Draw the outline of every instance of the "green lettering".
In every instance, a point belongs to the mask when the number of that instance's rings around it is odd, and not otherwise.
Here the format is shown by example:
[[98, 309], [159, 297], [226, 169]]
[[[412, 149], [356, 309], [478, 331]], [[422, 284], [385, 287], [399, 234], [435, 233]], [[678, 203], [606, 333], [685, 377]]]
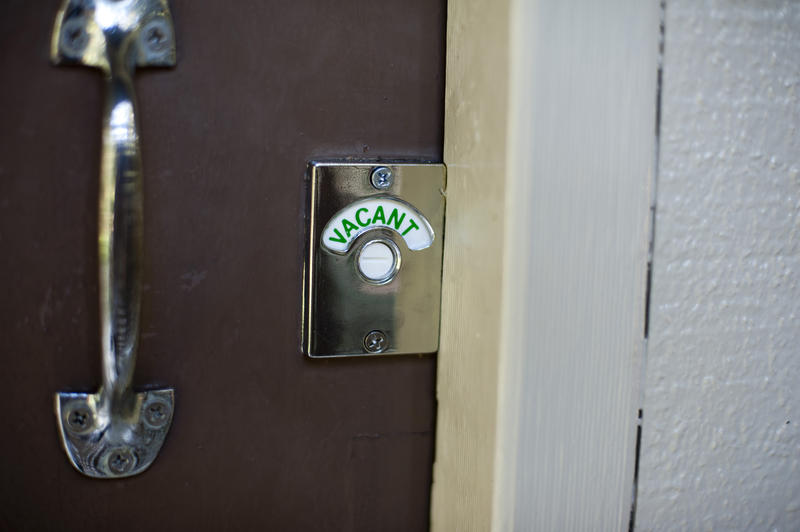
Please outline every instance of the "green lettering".
[[345, 218], [342, 223], [343, 223], [343, 227], [345, 231], [346, 236], [349, 238], [352, 231], [357, 231], [358, 227], [347, 219]]
[[395, 207], [392, 211], [387, 222], [387, 225], [391, 225], [393, 223], [396, 230], [399, 230], [403, 220], [405, 216], [404, 212], [398, 219], [398, 211]]
[[379, 205], [376, 210], [374, 215], [372, 219], [373, 224], [377, 223], [380, 218], [380, 222], [385, 224], [386, 222], [384, 210], [382, 205]]
[[368, 213], [369, 212], [367, 208], [361, 208], [357, 209], [355, 216], [356, 221], [361, 227], [365, 227], [371, 223], [370, 219], [367, 219], [366, 222], [362, 222], [360, 218], [360, 213], [364, 212]]
[[335, 234], [339, 237], [338, 239], [333, 237], [329, 237], [329, 240], [336, 242], [345, 243], [346, 239], [341, 233], [338, 229], [334, 229]]
[[410, 221], [410, 225], [402, 234], [403, 237], [413, 229], [419, 229], [419, 227], [414, 220], [410, 218], [409, 223]]

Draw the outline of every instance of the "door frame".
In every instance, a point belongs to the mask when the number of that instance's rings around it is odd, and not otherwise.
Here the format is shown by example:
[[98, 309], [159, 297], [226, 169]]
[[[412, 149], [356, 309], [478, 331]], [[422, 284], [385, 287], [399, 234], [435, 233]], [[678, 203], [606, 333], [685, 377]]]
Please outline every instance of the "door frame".
[[482, 530], [627, 529], [631, 519], [642, 362], [645, 346], [645, 315], [655, 167], [657, 84], [660, 4], [656, 1], [615, 0], [451, 0], [448, 4], [444, 160], [448, 167], [446, 239], [444, 252], [441, 339], [438, 357], [436, 446], [431, 503], [432, 530]]

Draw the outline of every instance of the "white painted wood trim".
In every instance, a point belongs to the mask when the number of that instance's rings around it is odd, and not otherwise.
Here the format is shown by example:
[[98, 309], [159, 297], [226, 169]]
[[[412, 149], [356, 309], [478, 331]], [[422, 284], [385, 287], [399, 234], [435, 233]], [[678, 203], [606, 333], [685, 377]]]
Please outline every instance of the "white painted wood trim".
[[438, 411], [431, 523], [433, 531], [502, 530], [618, 530], [627, 528], [631, 503], [640, 364], [642, 353], [650, 202], [655, 141], [658, 5], [655, 0], [450, 0], [448, 16], [445, 160], [448, 166], [448, 202], [443, 291], [442, 328], [437, 389]]

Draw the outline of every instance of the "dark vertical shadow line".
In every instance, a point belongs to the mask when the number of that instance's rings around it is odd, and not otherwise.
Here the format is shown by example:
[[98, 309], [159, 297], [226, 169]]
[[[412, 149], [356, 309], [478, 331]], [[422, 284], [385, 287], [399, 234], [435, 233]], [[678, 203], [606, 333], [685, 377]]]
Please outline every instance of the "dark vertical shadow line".
[[[644, 340], [649, 338], [650, 303], [652, 279], [652, 250], [647, 263], [645, 306], [645, 315], [643, 333]], [[651, 228], [655, 222], [654, 209], [654, 205], [651, 209]], [[650, 246], [652, 249], [652, 236], [651, 234], [650, 242]]]
[[638, 411], [634, 473], [630, 517], [628, 530], [631, 532], [635, 531], [641, 446], [641, 442], [643, 419], [644, 378], [646, 373], [649, 330], [653, 263], [656, 228], [656, 205], [660, 152], [660, 137], [662, 109], [663, 62], [665, 47], [665, 26], [666, 0], [661, 0], [659, 8], [660, 12], [657, 79], [656, 102], [656, 110], [654, 140], [655, 144], [654, 151], [653, 192], [651, 197], [650, 214], [650, 233], [648, 255], [644, 322], [643, 331], [644, 345], [640, 383], [640, 407]]
[[[441, 113], [440, 117], [441, 127], [439, 142], [440, 150], [438, 159], [444, 163], [444, 127], [445, 123], [447, 56], [447, 38], [448, 4], [447, 0], [439, 0], [442, 12], [442, 39], [440, 44], [441, 56], [440, 68], [442, 73], [440, 98], [441, 106]], [[433, 373], [434, 388], [433, 393], [433, 410], [431, 446], [430, 481], [428, 488], [428, 505], [427, 512], [429, 530], [432, 522], [432, 505], [431, 497], [433, 489], [434, 478], [433, 473], [436, 461], [436, 446], [438, 419], [438, 410], [439, 406], [438, 395], [439, 354], [437, 350]], [[442, 294], [440, 289], [439, 337], [441, 338], [443, 315], [441, 311], [441, 300]], [[445, 216], [443, 230], [443, 238], [446, 238], [447, 220], [447, 207], [445, 194]], [[445, 191], [447, 188], [447, 175], [445, 175]], [[442, 262], [444, 258], [444, 246], [442, 252]]]
[[639, 458], [641, 446], [642, 423], [643, 411], [640, 407], [638, 411], [637, 431], [635, 455], [635, 462], [633, 488], [632, 502], [630, 515], [629, 526], [628, 528], [629, 532], [633, 532], [635, 528], [635, 524], [637, 500], [637, 485], [639, 470]]

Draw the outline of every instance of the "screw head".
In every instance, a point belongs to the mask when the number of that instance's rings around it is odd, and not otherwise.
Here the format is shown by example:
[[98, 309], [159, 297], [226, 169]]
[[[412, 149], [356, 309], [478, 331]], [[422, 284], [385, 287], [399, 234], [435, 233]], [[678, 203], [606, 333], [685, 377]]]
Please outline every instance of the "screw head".
[[66, 426], [71, 432], [78, 433], [83, 433], [88, 431], [93, 427], [94, 421], [92, 412], [86, 405], [77, 405], [70, 409], [69, 409], [66, 415]]
[[162, 55], [170, 50], [172, 32], [166, 21], [160, 18], [157, 18], [150, 21], [142, 30], [142, 41], [144, 45], [151, 54]]
[[162, 50], [166, 43], [166, 39], [164, 33], [159, 27], [155, 27], [150, 29], [146, 37], [148, 45], [153, 49], [158, 50]]
[[384, 351], [388, 348], [388, 339], [386, 335], [383, 331], [375, 330], [367, 334], [364, 339], [363, 344], [368, 353], [380, 353]]
[[146, 424], [153, 428], [160, 428], [164, 426], [169, 422], [170, 416], [170, 406], [164, 402], [156, 400], [145, 404], [143, 408], [144, 420]]
[[391, 169], [385, 166], [381, 166], [374, 169], [371, 174], [370, 181], [374, 188], [381, 190], [385, 190], [391, 187], [393, 183], [393, 174]]
[[61, 38], [60, 42], [62, 51], [67, 55], [77, 57], [81, 55], [87, 46], [89, 41], [89, 37], [85, 25], [85, 21], [80, 18], [72, 18], [63, 22], [61, 30]]
[[107, 454], [107, 467], [110, 472], [116, 475], [123, 475], [130, 472], [134, 468], [136, 461], [135, 455], [133, 453], [128, 447], [121, 447], [110, 450]]

